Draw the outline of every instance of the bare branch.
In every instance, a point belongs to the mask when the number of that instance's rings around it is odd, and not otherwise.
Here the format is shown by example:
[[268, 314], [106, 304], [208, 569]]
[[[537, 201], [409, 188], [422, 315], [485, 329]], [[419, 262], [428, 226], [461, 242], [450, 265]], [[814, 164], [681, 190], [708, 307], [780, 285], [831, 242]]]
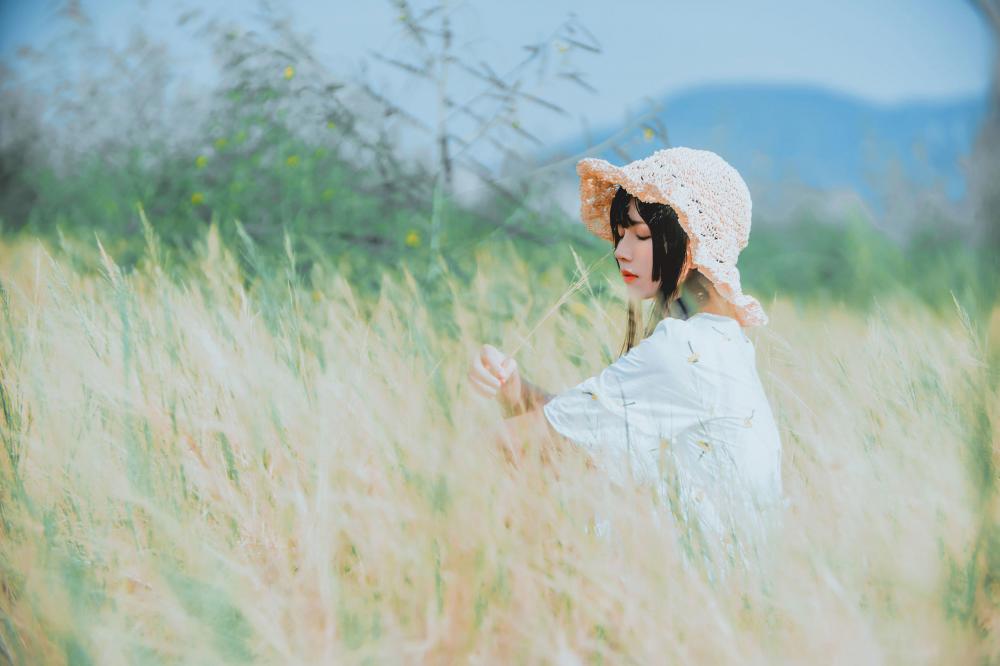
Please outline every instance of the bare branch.
[[426, 33], [426, 29], [418, 23], [419, 19], [414, 20], [413, 14], [408, 2], [405, 0], [394, 0], [394, 4], [400, 12], [398, 18], [410, 34], [422, 47], [426, 48], [427, 44], [423, 34]]
[[523, 129], [518, 122], [515, 121], [510, 124], [511, 129], [512, 129], [517, 133], [534, 143], [535, 145], [540, 146], [544, 145], [543, 142], [532, 134]]
[[436, 5], [425, 10], [416, 20], [419, 22], [421, 22], [432, 16], [440, 11], [444, 9], [443, 5]]
[[184, 25], [201, 14], [201, 10], [196, 9], [184, 13], [177, 18], [176, 24], [180, 26]]
[[596, 54], [600, 54], [602, 52], [600, 48], [586, 44], [572, 38], [564, 37], [566, 42], [577, 47]]
[[598, 90], [583, 80], [579, 72], [565, 72], [558, 75], [559, 76], [574, 81], [582, 87], [593, 93], [597, 94]]
[[571, 34], [575, 34], [575, 31], [578, 30], [583, 33], [592, 46], [592, 48], [596, 48], [599, 52], [603, 52], [598, 39], [588, 30], [585, 25], [578, 21], [574, 13], [572, 14], [570, 20], [567, 24], [567, 29]]
[[426, 62], [423, 69], [414, 65], [395, 59], [386, 57], [371, 50], [369, 54], [376, 59], [387, 64], [389, 64], [421, 77], [431, 79], [432, 77], [429, 71]]
[[374, 100], [382, 104], [385, 111], [385, 116], [397, 115], [411, 124], [427, 132], [432, 132], [429, 127], [414, 116], [408, 113], [374, 90], [366, 83], [361, 86], [361, 90]]
[[518, 90], [518, 95], [527, 100], [556, 112], [562, 115], [569, 115], [567, 111], [561, 107], [557, 105], [535, 96]]

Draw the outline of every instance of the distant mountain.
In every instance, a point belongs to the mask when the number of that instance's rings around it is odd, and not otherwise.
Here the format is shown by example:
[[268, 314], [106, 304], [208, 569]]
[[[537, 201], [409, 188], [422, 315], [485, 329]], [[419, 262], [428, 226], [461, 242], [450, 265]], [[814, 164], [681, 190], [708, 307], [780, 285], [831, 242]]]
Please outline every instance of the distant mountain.
[[[651, 120], [620, 135], [621, 152], [607, 148], [594, 154], [617, 164], [642, 157], [666, 145], [710, 149], [720, 154], [741, 172], [751, 188], [756, 212], [779, 209], [790, 193], [808, 191], [855, 193], [877, 214], [884, 212], [889, 183], [905, 180], [911, 188], [938, 188], [947, 199], [958, 200], [965, 194], [965, 177], [960, 160], [967, 156], [986, 111], [986, 96], [942, 102], [916, 102], [884, 106], [823, 89], [803, 86], [750, 84], [703, 86], [663, 97], [662, 111]], [[559, 143], [538, 158], [546, 163], [559, 157], [579, 154], [622, 132], [625, 122]], [[666, 140], [656, 128], [666, 129]]]

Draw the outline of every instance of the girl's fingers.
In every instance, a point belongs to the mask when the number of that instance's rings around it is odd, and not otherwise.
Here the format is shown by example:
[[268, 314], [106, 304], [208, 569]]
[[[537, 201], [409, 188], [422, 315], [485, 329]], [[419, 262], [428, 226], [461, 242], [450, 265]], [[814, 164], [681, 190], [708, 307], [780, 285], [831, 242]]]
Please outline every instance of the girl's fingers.
[[493, 384], [489, 384], [478, 378], [478, 376], [468, 380], [485, 391], [489, 391], [490, 395], [495, 395], [500, 390], [500, 386], [494, 386]]
[[504, 354], [490, 345], [484, 345], [480, 355], [480, 360], [483, 366], [493, 375], [502, 380], [502, 375], [500, 371], [500, 367], [504, 361]]
[[495, 379], [499, 382], [503, 380], [502, 373], [494, 367], [490, 366], [486, 366], [483, 370], [482, 376], [486, 379]]
[[474, 368], [469, 371], [468, 375], [469, 379], [477, 381], [484, 386], [493, 390], [498, 390], [501, 385], [501, 381], [496, 378], [492, 375], [484, 370], [478, 370]]
[[473, 367], [470, 371], [470, 377], [473, 376], [485, 383], [493, 385], [498, 389], [500, 386], [502, 380], [487, 368], [478, 363], [473, 363]]
[[480, 381], [474, 378], [470, 378], [470, 386], [481, 395], [488, 398], [496, 398], [496, 391], [487, 386]]
[[473, 360], [473, 366], [481, 376], [491, 375], [500, 379], [501, 378], [493, 366], [492, 360], [490, 358], [487, 354], [484, 346], [484, 350]]
[[491, 399], [495, 396], [490, 395], [485, 389], [478, 385], [473, 382], [470, 382], [470, 386], [475, 393], [484, 398]]

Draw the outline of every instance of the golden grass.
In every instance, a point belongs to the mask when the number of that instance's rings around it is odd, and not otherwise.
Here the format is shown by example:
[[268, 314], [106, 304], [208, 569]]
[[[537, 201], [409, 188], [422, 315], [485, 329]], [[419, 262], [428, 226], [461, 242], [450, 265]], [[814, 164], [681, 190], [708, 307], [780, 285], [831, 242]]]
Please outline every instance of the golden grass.
[[[480, 273], [467, 285], [447, 273], [454, 302], [430, 306], [407, 273], [384, 277], [382, 297], [366, 302], [339, 275], [318, 273], [314, 291], [278, 276], [245, 290], [235, 262], [212, 232], [181, 280], [169, 280], [154, 261], [126, 277], [108, 258], [103, 276], [86, 275], [67, 258], [30, 243], [0, 247], [0, 275], [7, 300], [0, 319], [3, 449], [0, 453], [0, 638], [14, 663], [589, 663], [979, 663], [1000, 660], [1000, 542], [997, 480], [1000, 403], [996, 370], [1000, 317], [965, 327], [958, 313], [943, 319], [910, 302], [887, 302], [870, 314], [769, 303], [770, 326], [751, 330], [761, 376], [782, 430], [785, 491], [792, 504], [762, 563], [718, 585], [685, 556], [682, 531], [662, 515], [650, 488], [617, 486], [569, 455], [554, 469], [531, 457], [516, 474], [484, 435], [500, 413], [465, 386], [466, 362], [482, 341], [513, 350], [526, 377], [551, 390], [562, 390], [597, 372], [620, 342], [623, 304], [582, 289], [537, 328], [532, 327], [568, 287], [513, 260], [480, 256]], [[596, 511], [614, 518], [615, 539], [595, 535], [591, 521]]]

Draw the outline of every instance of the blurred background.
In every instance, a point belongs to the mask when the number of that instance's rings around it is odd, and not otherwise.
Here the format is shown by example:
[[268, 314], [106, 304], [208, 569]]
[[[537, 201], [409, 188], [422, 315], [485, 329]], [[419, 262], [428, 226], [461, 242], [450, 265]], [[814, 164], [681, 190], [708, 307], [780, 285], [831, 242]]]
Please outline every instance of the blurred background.
[[[0, 2], [0, 664], [341, 663], [608, 663], [1000, 663], [1000, 59], [1000, 0], [681, 2], [258, 2]], [[625, 324], [624, 289], [608, 244], [586, 233], [578, 217], [576, 161], [589, 155], [623, 164], [669, 145], [715, 150], [744, 174], [754, 199], [752, 234], [739, 262], [745, 291], [760, 299], [771, 322], [749, 330], [759, 375], [780, 429], [787, 523], [754, 568], [717, 586], [699, 572], [714, 547], [684, 526], [675, 470], [661, 469], [665, 498], [587, 471], [582, 458], [526, 455], [515, 474], [489, 440], [499, 419], [495, 404], [469, 391], [468, 362], [484, 342], [510, 353], [532, 383], [558, 392], [614, 361]], [[614, 517], [614, 539], [595, 539], [596, 515]]]
[[511, 244], [540, 267], [573, 266], [566, 243], [595, 258], [607, 249], [579, 229], [575, 162], [586, 155], [626, 162], [678, 144], [716, 151], [735, 166], [748, 182], [754, 201], [753, 234], [740, 263], [746, 285], [765, 299], [779, 293], [795, 298], [830, 298], [864, 307], [887, 289], [902, 289], [933, 305], [950, 308], [956, 298], [973, 312], [988, 312], [995, 301], [1000, 233], [997, 2], [951, 1], [703, 3], [487, 2], [242, 3], [238, 2], [5, 2], [0, 6], [0, 214], [4, 232], [93, 244], [94, 234], [126, 267], [143, 252], [142, 213], [168, 249], [182, 254], [213, 220], [227, 240], [256, 243], [264, 255], [293, 247], [304, 275], [315, 261], [333, 261], [358, 284], [376, 289], [381, 268], [412, 265], [430, 289], [441, 265], [463, 276], [475, 269], [475, 251]]

